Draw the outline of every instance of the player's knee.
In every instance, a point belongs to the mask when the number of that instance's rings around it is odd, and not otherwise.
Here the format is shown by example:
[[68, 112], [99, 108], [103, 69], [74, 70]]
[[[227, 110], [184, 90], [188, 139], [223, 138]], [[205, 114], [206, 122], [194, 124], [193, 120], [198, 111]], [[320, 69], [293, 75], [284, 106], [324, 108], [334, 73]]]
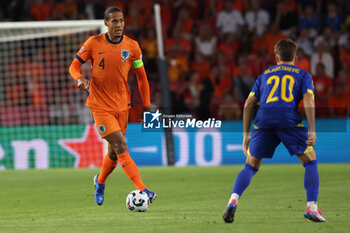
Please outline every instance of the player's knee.
[[128, 147], [125, 141], [126, 140], [121, 140], [123, 141], [120, 141], [116, 143], [115, 142], [114, 149], [115, 147], [115, 152], [116, 156], [120, 154], [128, 152]]
[[312, 147], [312, 150], [304, 153], [302, 154], [297, 154], [297, 156], [302, 163], [304, 164], [311, 161], [316, 160], [316, 154], [314, 149]]

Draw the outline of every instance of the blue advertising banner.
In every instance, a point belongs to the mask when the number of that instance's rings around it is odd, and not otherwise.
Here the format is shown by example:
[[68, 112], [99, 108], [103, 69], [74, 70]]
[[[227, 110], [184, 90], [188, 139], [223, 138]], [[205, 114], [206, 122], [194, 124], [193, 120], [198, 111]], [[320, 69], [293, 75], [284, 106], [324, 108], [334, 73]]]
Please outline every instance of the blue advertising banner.
[[[241, 164], [245, 162], [245, 157], [241, 149], [242, 138], [242, 121], [235, 122], [223, 122], [221, 129], [207, 130], [209, 129], [190, 130], [182, 129], [174, 130], [175, 162], [175, 166], [211, 166], [235, 164]], [[319, 119], [317, 122], [317, 142], [315, 146], [318, 161], [322, 163], [329, 163], [350, 162], [350, 119]], [[139, 124], [128, 125], [128, 130], [126, 135], [129, 148], [133, 158], [140, 166], [164, 166], [167, 164], [165, 152], [165, 140], [162, 132], [144, 132]], [[264, 159], [264, 163], [300, 163], [296, 156], [291, 157], [281, 142], [276, 150], [273, 159]]]
[[[106, 151], [106, 142], [102, 140], [94, 125], [66, 125], [64, 126], [32, 126], [10, 127], [0, 127], [0, 170], [13, 169], [41, 169], [67, 167], [100, 167]], [[242, 121], [235, 122], [222, 122], [221, 128], [178, 128], [174, 129], [175, 166], [213, 166], [235, 164], [242, 164], [246, 161], [241, 149], [242, 137]], [[317, 142], [315, 147], [318, 161], [322, 163], [335, 163], [350, 162], [350, 119], [328, 119], [326, 120], [317, 120]], [[141, 124], [129, 124], [126, 137], [130, 153], [137, 164], [141, 166], [166, 166], [167, 162], [165, 137], [161, 128], [155, 131], [145, 130]], [[296, 156], [291, 157], [282, 144], [276, 150], [273, 159], [265, 159], [263, 163], [300, 163]]]

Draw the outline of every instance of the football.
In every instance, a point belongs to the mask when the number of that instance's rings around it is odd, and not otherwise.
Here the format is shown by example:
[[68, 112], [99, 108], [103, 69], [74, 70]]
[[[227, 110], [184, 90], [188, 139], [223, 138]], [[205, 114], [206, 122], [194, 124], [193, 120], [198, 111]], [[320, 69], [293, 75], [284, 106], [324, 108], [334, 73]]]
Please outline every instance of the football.
[[135, 191], [130, 192], [127, 197], [126, 200], [126, 205], [129, 210], [135, 212], [144, 212], [149, 208], [150, 200], [147, 194], [144, 192], [140, 190], [133, 190]]

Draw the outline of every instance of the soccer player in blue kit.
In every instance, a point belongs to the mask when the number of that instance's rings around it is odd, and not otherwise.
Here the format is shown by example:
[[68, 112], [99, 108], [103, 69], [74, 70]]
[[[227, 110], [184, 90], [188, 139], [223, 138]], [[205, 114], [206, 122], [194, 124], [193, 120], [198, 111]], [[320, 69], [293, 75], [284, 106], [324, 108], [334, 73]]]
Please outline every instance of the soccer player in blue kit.
[[[272, 158], [276, 147], [282, 142], [287, 149], [290, 155], [296, 155], [303, 165], [305, 169], [304, 186], [306, 190], [307, 198], [307, 203], [304, 217], [308, 220], [315, 222], [327, 222], [318, 209], [317, 204], [319, 185], [319, 178], [315, 151], [313, 147], [316, 141], [315, 122], [314, 88], [311, 76], [305, 71], [294, 65], [294, 62], [297, 49], [297, 44], [293, 41], [289, 39], [285, 39], [278, 42], [275, 46], [275, 56], [277, 65], [269, 68], [260, 75], [257, 80], [244, 105], [243, 118], [243, 151], [246, 157], [246, 162], [245, 166], [238, 175], [235, 182], [229, 202], [223, 214], [223, 218], [226, 223], [233, 223], [239, 199], [243, 192], [248, 187], [253, 176], [257, 173], [262, 162], [263, 158]], [[305, 114], [310, 128], [309, 130], [302, 124], [302, 120], [298, 112], [298, 104], [303, 99]], [[254, 119], [255, 111], [256, 114], [251, 135], [250, 134], [251, 123]], [[259, 106], [257, 113], [256, 106]]]

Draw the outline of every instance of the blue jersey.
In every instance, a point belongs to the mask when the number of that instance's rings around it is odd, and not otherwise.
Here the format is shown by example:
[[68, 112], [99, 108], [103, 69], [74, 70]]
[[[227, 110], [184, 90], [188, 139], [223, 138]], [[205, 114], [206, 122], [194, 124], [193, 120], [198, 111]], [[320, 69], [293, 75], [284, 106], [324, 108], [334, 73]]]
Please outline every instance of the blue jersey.
[[302, 100], [305, 93], [314, 93], [314, 89], [311, 75], [297, 66], [282, 64], [271, 67], [263, 72], [258, 78], [250, 94], [255, 96], [259, 102], [259, 108], [254, 122], [255, 128], [278, 128], [295, 127], [301, 123], [301, 118], [298, 112], [298, 103]]

